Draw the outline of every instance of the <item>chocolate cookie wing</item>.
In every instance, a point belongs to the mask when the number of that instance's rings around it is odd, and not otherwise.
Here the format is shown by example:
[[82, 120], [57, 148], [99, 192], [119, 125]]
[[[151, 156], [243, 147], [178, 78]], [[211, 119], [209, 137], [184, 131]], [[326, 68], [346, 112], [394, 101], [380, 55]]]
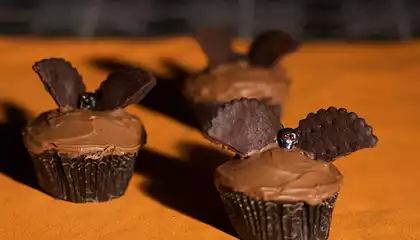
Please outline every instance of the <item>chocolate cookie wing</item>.
[[346, 155], [361, 149], [374, 147], [379, 139], [373, 134], [373, 128], [368, 125], [364, 119], [351, 112], [347, 112], [347, 110], [343, 108], [338, 109], [334, 107], [331, 107], [326, 110], [322, 108], [315, 113], [311, 113], [304, 119], [300, 121], [297, 129], [296, 129], [299, 135], [299, 141], [296, 146], [307, 152], [312, 153], [314, 158], [328, 162], [334, 161], [338, 157]]
[[296, 50], [300, 44], [286, 33], [282, 31], [278, 30], [271, 30], [273, 31], [268, 31], [258, 36], [251, 45], [249, 53], [249, 57], [250, 65], [256, 66], [267, 67], [271, 67], [285, 55]]
[[72, 67], [71, 63], [63, 59], [55, 58], [45, 59], [35, 63], [32, 68], [38, 75], [43, 83], [45, 88], [53, 98], [58, 106], [61, 108], [67, 107], [78, 108], [79, 98], [85, 90], [85, 86], [83, 82], [82, 78], [74, 67]]
[[131, 104], [137, 104], [147, 95], [156, 84], [156, 79], [148, 72], [135, 68], [124, 68], [113, 72], [108, 76], [106, 80], [102, 82], [99, 88], [95, 93], [97, 103], [96, 104], [96, 110], [110, 110], [118, 108], [123, 108]]
[[264, 104], [256, 99], [251, 99], [241, 98], [243, 99], [234, 100], [222, 106], [218, 111], [215, 117], [213, 118], [209, 127], [205, 132], [205, 136], [215, 143], [223, 144], [224, 145], [231, 150], [242, 156], [246, 156], [251, 152], [255, 150], [260, 150], [269, 144], [275, 142], [277, 131], [283, 127], [280, 122], [279, 111]]
[[235, 61], [236, 57], [232, 50], [229, 36], [226, 32], [221, 29], [211, 28], [200, 29], [195, 35], [195, 39], [199, 42], [200, 46], [207, 56], [209, 63], [209, 68], [213, 69], [222, 64], [231, 62]]

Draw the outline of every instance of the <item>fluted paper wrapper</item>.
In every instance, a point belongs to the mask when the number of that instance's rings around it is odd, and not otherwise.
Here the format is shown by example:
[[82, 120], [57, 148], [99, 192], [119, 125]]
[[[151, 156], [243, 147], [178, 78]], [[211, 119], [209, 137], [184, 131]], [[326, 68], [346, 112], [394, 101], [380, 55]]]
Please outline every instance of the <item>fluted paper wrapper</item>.
[[294, 203], [279, 203], [267, 201], [261, 201], [255, 200], [242, 194], [231, 192], [224, 192], [220, 191], [221, 196], [228, 214], [234, 227], [242, 240], [329, 240], [330, 226], [334, 207], [338, 194], [338, 192], [330, 198], [326, 200], [321, 204], [313, 206], [302, 202]]
[[120, 156], [112, 155], [105, 156], [101, 159], [92, 159], [85, 156], [81, 156], [76, 158], [70, 158], [66, 156], [60, 155], [52, 151], [47, 151], [41, 154], [32, 156], [39, 184], [46, 192], [57, 199], [78, 203], [95, 202], [101, 202], [108, 201], [123, 195], [133, 174], [136, 156], [136, 154], [129, 154]]
[[[212, 119], [216, 116], [219, 109], [224, 106], [224, 104], [228, 103], [229, 102], [223, 103], [217, 103], [204, 102], [200, 103], [197, 103], [193, 104], [193, 110], [195, 118], [199, 127], [201, 131], [206, 131], [211, 124]], [[281, 113], [282, 109], [283, 108], [279, 105], [270, 105], [270, 107], [277, 110]]]

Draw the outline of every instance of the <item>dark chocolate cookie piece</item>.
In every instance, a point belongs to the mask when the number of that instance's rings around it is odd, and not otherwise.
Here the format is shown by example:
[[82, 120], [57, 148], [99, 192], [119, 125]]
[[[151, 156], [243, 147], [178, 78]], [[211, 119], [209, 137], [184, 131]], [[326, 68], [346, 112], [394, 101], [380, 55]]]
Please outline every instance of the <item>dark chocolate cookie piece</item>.
[[251, 45], [249, 53], [249, 57], [250, 65], [264, 67], [272, 67], [273, 65], [287, 54], [294, 51], [299, 47], [299, 43], [285, 32], [278, 30], [271, 30], [263, 33], [257, 37]]
[[85, 86], [81, 77], [78, 72], [71, 64], [71, 63], [63, 59], [57, 58], [52, 58], [39, 61], [34, 64], [32, 68], [38, 75], [43, 83], [45, 88], [50, 94], [60, 108], [70, 107], [73, 108], [77, 108], [79, 103], [79, 99], [81, 95], [85, 90]]
[[366, 121], [355, 113], [349, 112], [343, 108], [338, 109], [334, 107], [331, 107], [326, 110], [322, 108], [315, 113], [311, 113], [304, 119], [299, 122], [299, 126], [296, 130], [299, 135], [299, 141], [296, 146], [307, 152], [312, 153], [314, 158], [328, 162], [334, 161], [337, 157], [344, 156], [361, 149], [374, 147], [379, 139], [373, 134], [373, 128], [365, 122]]
[[249, 99], [243, 98], [241, 99], [234, 100], [224, 105], [218, 110], [216, 115], [212, 120], [210, 125], [205, 132], [205, 136], [214, 142], [222, 144], [231, 150], [242, 156], [246, 156], [251, 152], [255, 150], [260, 150], [269, 144], [275, 142], [277, 131], [283, 127], [280, 122], [280, 112], [276, 109], [255, 99]]
[[223, 64], [236, 61], [236, 57], [231, 47], [230, 37], [227, 32], [222, 29], [214, 28], [203, 28], [195, 33], [195, 38], [198, 42], [201, 48], [207, 56], [209, 63], [209, 68], [213, 69]]
[[124, 68], [113, 72], [108, 76], [106, 80], [102, 82], [99, 88], [95, 93], [97, 103], [96, 104], [96, 110], [112, 110], [118, 108], [123, 108], [131, 104], [137, 104], [147, 95], [156, 84], [156, 79], [148, 72], [135, 68]]

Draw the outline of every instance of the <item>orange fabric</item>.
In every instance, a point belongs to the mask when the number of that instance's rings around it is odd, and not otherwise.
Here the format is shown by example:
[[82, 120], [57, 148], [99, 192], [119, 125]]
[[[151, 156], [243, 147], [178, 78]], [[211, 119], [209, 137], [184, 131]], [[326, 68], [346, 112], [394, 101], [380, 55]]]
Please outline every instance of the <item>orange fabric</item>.
[[[338, 160], [336, 164], [345, 176], [345, 182], [335, 210], [331, 239], [338, 240], [387, 240], [420, 239], [420, 194], [418, 189], [420, 164], [416, 152], [419, 145], [420, 129], [417, 122], [420, 117], [420, 43], [375, 45], [371, 44], [317, 43], [304, 45], [299, 52], [288, 57], [285, 61], [286, 67], [293, 80], [291, 99], [285, 109], [284, 124], [293, 126], [309, 112], [332, 105], [347, 108], [358, 113], [371, 124], [380, 140], [376, 149], [358, 152], [344, 159]], [[5, 174], [0, 174], [0, 239], [8, 240], [17, 239], [144, 239], [181, 240], [196, 239], [209, 240], [234, 238], [209, 224], [196, 220], [195, 214], [183, 214], [190, 204], [200, 201], [200, 195], [193, 198], [191, 192], [194, 188], [184, 188], [180, 183], [189, 184], [194, 181], [192, 175], [198, 178], [207, 166], [215, 165], [218, 148], [211, 145], [195, 130], [155, 111], [143, 107], [131, 106], [128, 111], [139, 114], [148, 131], [147, 151], [152, 152], [140, 160], [144, 169], [135, 174], [124, 197], [108, 203], [98, 204], [74, 204], [55, 200], [35, 189], [12, 179]], [[152, 69], [162, 74], [166, 73], [161, 64], [163, 60], [175, 61], [191, 70], [197, 70], [205, 66], [205, 58], [198, 46], [190, 38], [135, 40], [113, 40], [99, 41], [20, 39], [5, 38], [0, 40], [0, 103], [11, 102], [34, 115], [55, 107], [54, 102], [44, 90], [36, 75], [31, 69], [33, 62], [42, 58], [55, 56], [64, 57], [73, 62], [83, 76], [89, 89], [95, 89], [107, 73], [91, 64], [93, 59], [102, 57], [117, 58]], [[201, 209], [204, 217], [217, 209]], [[1, 166], [16, 159], [0, 158]], [[245, 50], [246, 43], [237, 43], [237, 50]], [[152, 195], [149, 188], [156, 185]], [[205, 159], [199, 163], [193, 163], [198, 160]], [[190, 169], [198, 172], [189, 173]]]

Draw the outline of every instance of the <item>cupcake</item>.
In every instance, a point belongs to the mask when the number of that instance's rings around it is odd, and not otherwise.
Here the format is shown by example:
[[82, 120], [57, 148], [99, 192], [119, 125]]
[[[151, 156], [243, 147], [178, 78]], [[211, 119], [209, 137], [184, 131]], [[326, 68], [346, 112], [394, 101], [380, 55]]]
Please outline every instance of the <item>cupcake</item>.
[[235, 157], [217, 168], [215, 175], [215, 184], [220, 194], [232, 223], [241, 238], [245, 240], [268, 240], [305, 239], [328, 240], [333, 211], [342, 183], [343, 176], [333, 164], [335, 159], [361, 149], [375, 147], [378, 138], [373, 135], [371, 126], [367, 125], [365, 120], [343, 108], [339, 109], [332, 107], [309, 114], [306, 119], [301, 120], [297, 128], [284, 128], [278, 120], [278, 113], [272, 110], [265, 104], [255, 99], [238, 99], [221, 106], [204, 135], [215, 143], [221, 144], [236, 153]]
[[248, 55], [242, 59], [238, 59], [233, 52], [230, 45], [230, 40], [226, 34], [219, 30], [213, 29], [205, 29], [197, 33], [196, 38], [209, 61], [208, 69], [200, 74], [189, 78], [185, 81], [184, 90], [184, 95], [191, 103], [199, 125], [202, 130], [206, 129], [216, 110], [222, 105], [234, 99], [245, 98], [256, 98], [281, 112], [281, 108], [288, 96], [289, 90], [290, 80], [285, 71], [282, 62], [284, 56], [296, 50], [299, 44], [287, 34], [281, 31], [268, 31], [258, 36], [251, 45]]
[[148, 73], [138, 69], [123, 69], [111, 73], [94, 93], [86, 91], [82, 78], [77, 71], [70, 63], [62, 59], [51, 58], [34, 63], [33, 69], [39, 76], [46, 89], [58, 105], [58, 109], [44, 112], [28, 125], [23, 134], [24, 142], [33, 159], [39, 185], [49, 194], [57, 199], [79, 203], [108, 201], [123, 195], [133, 174], [137, 152], [146, 144], [146, 132], [140, 120], [134, 115], [125, 112], [123, 108], [128, 105], [138, 103], [156, 85], [156, 80]]

